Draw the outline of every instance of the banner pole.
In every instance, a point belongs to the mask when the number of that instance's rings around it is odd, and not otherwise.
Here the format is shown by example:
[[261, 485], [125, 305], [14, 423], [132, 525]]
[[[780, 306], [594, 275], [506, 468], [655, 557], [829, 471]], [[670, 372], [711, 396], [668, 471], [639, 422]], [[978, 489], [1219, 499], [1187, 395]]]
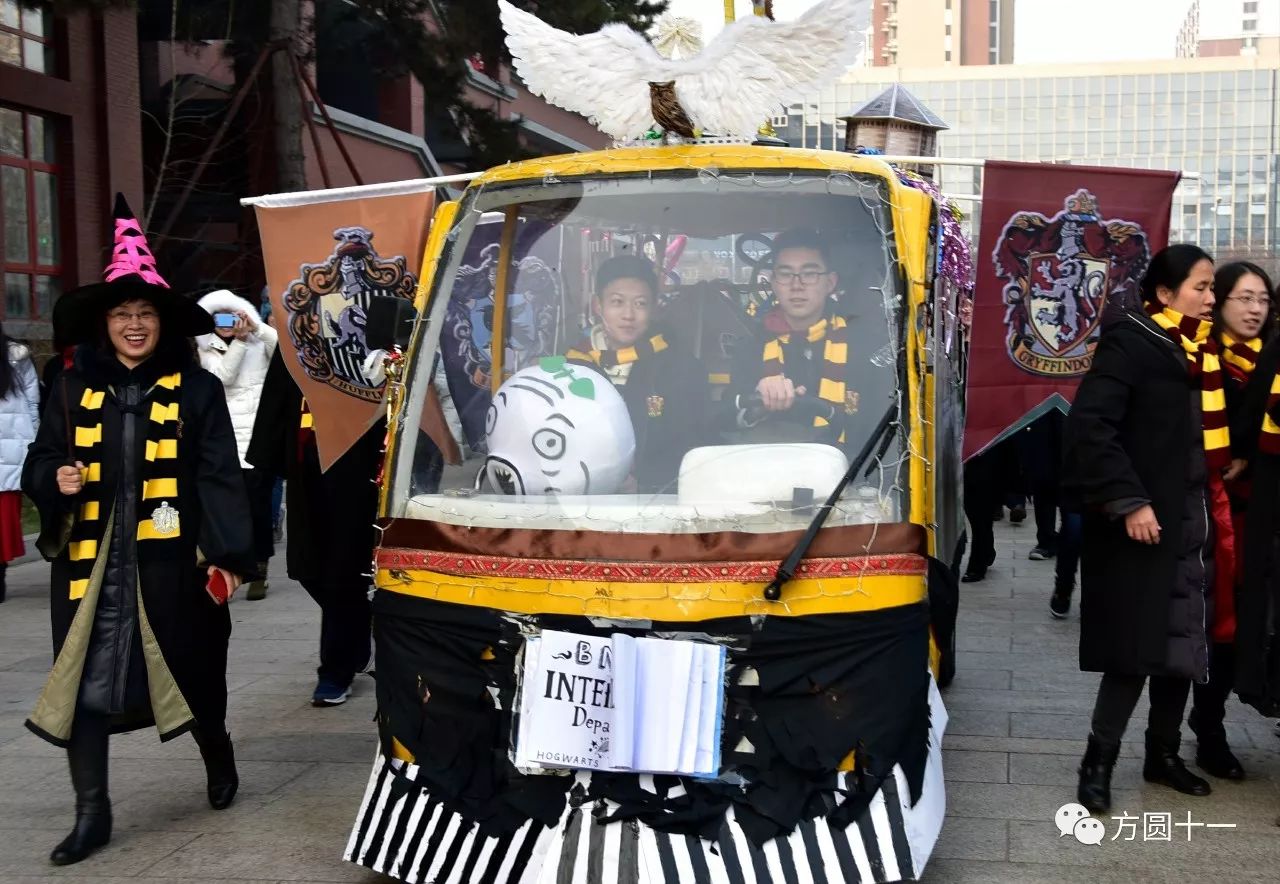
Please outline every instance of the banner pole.
[[494, 290], [493, 332], [490, 340], [491, 354], [491, 369], [490, 388], [492, 393], [496, 393], [504, 380], [503, 376], [505, 351], [505, 327], [508, 287], [517, 219], [516, 215], [517, 207], [513, 205], [507, 208], [500, 243]]

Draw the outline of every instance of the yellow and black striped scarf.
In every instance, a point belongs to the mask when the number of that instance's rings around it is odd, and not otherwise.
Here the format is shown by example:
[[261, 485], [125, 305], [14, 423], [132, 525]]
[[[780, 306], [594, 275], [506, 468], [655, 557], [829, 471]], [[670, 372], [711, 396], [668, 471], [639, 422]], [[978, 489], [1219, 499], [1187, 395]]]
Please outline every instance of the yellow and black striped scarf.
[[601, 349], [593, 347], [586, 348], [570, 348], [566, 353], [566, 357], [572, 360], [590, 362], [605, 370], [633, 363], [666, 350], [669, 346], [662, 334], [656, 334], [646, 340], [642, 340], [629, 347], [613, 349]]
[[[177, 506], [179, 495], [177, 468], [178, 446], [182, 431], [180, 412], [182, 373], [161, 376], [144, 398], [143, 409], [147, 417], [142, 490], [135, 536], [140, 545], [167, 544], [181, 537], [181, 526]], [[83, 485], [71, 532], [68, 553], [71, 564], [70, 599], [79, 599], [86, 593], [105, 530], [105, 520], [114, 501], [103, 500], [102, 474], [103, 434], [102, 409], [107, 396], [105, 391], [86, 386], [77, 409], [73, 440], [74, 458], [86, 465], [82, 471]]]
[[[849, 395], [846, 382], [848, 353], [847, 322], [839, 316], [819, 321], [806, 331], [806, 340], [810, 343], [823, 342], [822, 371], [817, 397], [834, 405], [837, 411], [849, 415], [857, 411], [856, 394]], [[767, 341], [763, 348], [764, 377], [784, 374], [784, 346], [790, 343], [791, 336], [790, 332]], [[821, 416], [814, 418], [814, 427], [826, 427], [830, 422]], [[844, 442], [844, 432], [840, 433], [838, 441]]]
[[1152, 319], [1167, 336], [1181, 347], [1189, 362], [1192, 379], [1197, 380], [1201, 391], [1202, 425], [1206, 461], [1210, 468], [1220, 469], [1229, 466], [1231, 459], [1228, 419], [1218, 343], [1210, 334], [1212, 327], [1211, 323], [1190, 317], [1166, 307], [1162, 309], [1148, 308]]

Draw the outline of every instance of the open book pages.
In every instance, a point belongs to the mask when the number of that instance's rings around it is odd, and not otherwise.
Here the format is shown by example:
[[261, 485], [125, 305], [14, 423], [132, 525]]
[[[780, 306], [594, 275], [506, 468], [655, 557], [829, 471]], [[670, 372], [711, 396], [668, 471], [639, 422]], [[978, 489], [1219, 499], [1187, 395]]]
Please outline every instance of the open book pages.
[[558, 767], [715, 777], [719, 774], [721, 728], [724, 704], [725, 648], [715, 644], [630, 636], [616, 632], [607, 638], [547, 630], [527, 640], [522, 667], [522, 686], [514, 761], [518, 767]]

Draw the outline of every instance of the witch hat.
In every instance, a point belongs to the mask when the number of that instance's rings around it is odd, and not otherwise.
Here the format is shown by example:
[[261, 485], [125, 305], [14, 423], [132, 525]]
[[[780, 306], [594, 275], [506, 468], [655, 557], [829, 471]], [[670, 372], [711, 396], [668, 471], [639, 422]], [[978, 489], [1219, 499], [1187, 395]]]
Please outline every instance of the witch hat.
[[113, 212], [114, 228], [112, 256], [104, 271], [104, 280], [75, 289], [64, 294], [55, 305], [53, 321], [60, 338], [69, 345], [84, 343], [96, 338], [103, 313], [129, 300], [145, 300], [151, 302], [160, 314], [163, 332], [190, 338], [213, 331], [213, 319], [196, 301], [173, 292], [157, 270], [155, 259], [140, 225], [122, 194], [117, 193]]

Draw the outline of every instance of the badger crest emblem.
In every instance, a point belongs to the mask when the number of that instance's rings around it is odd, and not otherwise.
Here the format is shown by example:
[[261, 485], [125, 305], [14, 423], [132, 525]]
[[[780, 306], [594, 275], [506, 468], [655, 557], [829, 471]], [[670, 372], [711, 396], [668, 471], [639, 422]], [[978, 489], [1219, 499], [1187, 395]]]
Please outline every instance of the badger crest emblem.
[[1082, 376], [1089, 369], [1100, 332], [1100, 318], [1107, 303], [1128, 307], [1138, 306], [1138, 285], [1150, 258], [1147, 234], [1137, 222], [1103, 219], [1094, 195], [1081, 188], [1065, 199], [1063, 209], [1051, 218], [1035, 212], [1018, 212], [1011, 216], [1000, 234], [992, 258], [996, 275], [1004, 281], [1002, 296], [1005, 307], [1007, 353], [1023, 370], [1036, 375], [1058, 377]]
[[380, 257], [372, 246], [373, 232], [362, 226], [336, 228], [333, 233], [336, 244], [332, 253], [324, 262], [301, 265], [298, 278], [291, 282], [282, 299], [288, 314], [288, 331], [297, 351], [299, 361], [310, 378], [363, 401], [380, 402], [382, 391], [365, 377], [361, 367], [369, 351], [365, 335], [367, 312], [374, 299], [382, 297], [414, 298], [417, 282], [404, 256]]

